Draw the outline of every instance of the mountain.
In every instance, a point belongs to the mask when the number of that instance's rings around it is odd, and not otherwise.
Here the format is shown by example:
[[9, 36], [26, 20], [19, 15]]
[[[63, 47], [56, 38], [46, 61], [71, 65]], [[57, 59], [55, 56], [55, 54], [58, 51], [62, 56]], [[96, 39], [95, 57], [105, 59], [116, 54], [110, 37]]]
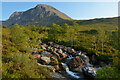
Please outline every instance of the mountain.
[[118, 17], [115, 17], [111, 18], [99, 18], [87, 20], [76, 20], [74, 21], [80, 25], [87, 25], [100, 23], [101, 24], [105, 24], [118, 25]]
[[24, 12], [15, 12], [10, 16], [8, 20], [4, 21], [3, 21], [2, 25], [11, 26], [17, 23], [17, 24], [22, 25], [32, 24], [39, 25], [44, 25], [49, 26], [53, 24], [54, 23], [61, 23], [65, 21], [65, 22], [69, 22], [69, 20], [73, 20], [65, 14], [63, 13], [51, 6], [43, 4], [40, 4], [35, 7]]

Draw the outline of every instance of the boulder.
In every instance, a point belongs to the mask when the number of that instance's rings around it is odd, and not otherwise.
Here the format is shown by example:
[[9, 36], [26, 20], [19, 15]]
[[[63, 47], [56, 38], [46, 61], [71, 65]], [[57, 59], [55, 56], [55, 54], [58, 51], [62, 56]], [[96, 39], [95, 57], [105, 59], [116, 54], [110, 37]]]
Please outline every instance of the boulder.
[[64, 49], [64, 46], [63, 45], [59, 45], [60, 50], [61, 49]]
[[47, 68], [53, 72], [55, 72], [55, 68], [53, 66], [49, 65], [43, 65], [39, 63], [38, 64], [38, 65], [44, 67], [42, 68]]
[[39, 58], [42, 56], [39, 54], [33, 54], [32, 56], [34, 59]]
[[82, 67], [84, 66], [80, 66], [76, 68], [72, 71], [75, 71], [81, 73], [82, 71]]
[[48, 47], [48, 49], [46, 49], [50, 52], [53, 52], [53, 47]]
[[53, 47], [58, 48], [59, 48], [59, 45], [58, 44], [54, 44]]
[[56, 55], [52, 55], [51, 58], [53, 59], [57, 59], [57, 56]]
[[67, 52], [74, 55], [76, 52], [75, 50], [70, 47], [68, 47], [67, 50]]
[[83, 65], [84, 63], [84, 62], [81, 57], [82, 56], [76, 56], [76, 57], [71, 59], [71, 60], [68, 61], [67, 65], [68, 65], [70, 69], [76, 68]]
[[54, 66], [59, 64], [58, 61], [59, 60], [52, 57], [50, 58], [51, 62], [50, 65]]
[[81, 55], [81, 51], [77, 51], [76, 54], [76, 55], [80, 56]]
[[63, 53], [62, 49], [58, 49], [57, 52], [61, 54]]
[[51, 62], [49, 57], [41, 57], [39, 62], [43, 64], [49, 64]]
[[42, 51], [41, 54], [41, 56], [45, 56], [50, 57], [52, 56], [52, 54], [46, 51]]
[[68, 56], [65, 52], [61, 54], [63, 55], [63, 58], [66, 58]]
[[43, 45], [41, 45], [41, 49], [46, 50], [46, 47]]
[[53, 66], [49, 65], [46, 66], [53, 72], [57, 71], [56, 70]]
[[69, 80], [67, 78], [60, 74], [61, 73], [53, 72], [55, 73], [50, 73], [50, 77], [51, 76], [56, 80], [62, 80], [60, 79], [65, 80]]
[[48, 42], [48, 45], [51, 46], [53, 45], [53, 42]]
[[96, 71], [97, 72], [95, 68], [91, 67], [83, 67], [83, 69], [82, 67], [83, 71], [85, 74], [86, 75], [93, 78], [97, 75]]
[[89, 62], [89, 60], [88, 56], [87, 56], [84, 54], [79, 55], [81, 56], [85, 64], [88, 62]]
[[63, 51], [66, 52], [67, 52], [67, 47], [64, 47]]
[[60, 57], [59, 53], [56, 52], [52, 53], [56, 55], [59, 60], [60, 58]]
[[53, 50], [54, 51], [56, 52], [58, 49], [54, 47]]
[[54, 65], [55, 71], [61, 70], [60, 69], [59, 65], [55, 65], [55, 67]]

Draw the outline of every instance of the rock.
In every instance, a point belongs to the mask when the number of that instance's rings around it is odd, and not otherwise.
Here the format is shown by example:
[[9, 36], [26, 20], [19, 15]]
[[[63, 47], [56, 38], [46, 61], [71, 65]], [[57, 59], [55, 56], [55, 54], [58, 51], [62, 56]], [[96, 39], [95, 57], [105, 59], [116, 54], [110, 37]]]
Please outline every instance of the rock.
[[49, 64], [50, 62], [50, 58], [48, 57], [41, 57], [40, 59], [40, 63], [45, 64]]
[[46, 50], [46, 48], [43, 44], [41, 47], [41, 49]]
[[60, 69], [59, 65], [55, 65], [55, 67], [54, 65], [55, 71], [61, 70]]
[[63, 45], [59, 45], [60, 50], [61, 49], [64, 49], [64, 46]]
[[76, 52], [75, 50], [70, 47], [68, 47], [67, 50], [67, 52], [74, 55]]
[[55, 72], [55, 68], [53, 66], [49, 65], [43, 65], [39, 63], [38, 64], [38, 65], [44, 67], [42, 68], [47, 68], [51, 70], [53, 72]]
[[73, 70], [77, 72], [82, 72], [82, 66], [80, 66], [76, 68]]
[[82, 54], [86, 55], [88, 53], [81, 51]]
[[64, 47], [63, 51], [66, 52], [67, 52], [67, 47]]
[[73, 58], [70, 60], [69, 61], [67, 64], [68, 65], [70, 69], [76, 68], [83, 65], [84, 63], [84, 62], [81, 57], [82, 56], [75, 56], [77, 57]]
[[63, 58], [66, 58], [68, 56], [65, 52], [61, 54], [63, 55]]
[[54, 51], [56, 52], [58, 49], [54, 47], [53, 50]]
[[92, 67], [83, 67], [83, 69], [82, 67], [83, 71], [85, 74], [86, 75], [93, 78], [96, 76], [96, 69]]
[[53, 59], [57, 59], [57, 56], [56, 55], [52, 55], [51, 58]]
[[52, 56], [52, 54], [46, 51], [42, 51], [41, 54], [41, 56], [45, 56], [50, 57]]
[[60, 79], [64, 80], [68, 80], [68, 79], [59, 73], [55, 72], [54, 73], [50, 73], [51, 76], [55, 78], [55, 80], [62, 80]]
[[39, 58], [42, 56], [39, 54], [33, 54], [32, 56], [34, 59]]
[[48, 45], [51, 46], [53, 45], [53, 42], [48, 42]]
[[42, 41], [39, 40], [38, 45], [42, 44]]
[[84, 54], [79, 55], [81, 56], [85, 64], [88, 62], [89, 62], [89, 60], [88, 56], [87, 56]]
[[56, 70], [53, 66], [49, 65], [46, 66], [53, 72], [57, 71]]
[[53, 47], [48, 47], [48, 49], [46, 49], [50, 52], [53, 52]]
[[59, 48], [59, 45], [57, 44], [52, 45], [56, 48]]
[[57, 52], [61, 54], [63, 53], [62, 49], [58, 49]]
[[62, 58], [63, 60], [63, 55], [61, 54], [59, 54], [61, 60]]
[[77, 51], [76, 54], [77, 55], [81, 56], [79, 55], [81, 55], [81, 51]]
[[60, 57], [59, 53], [56, 52], [52, 53], [56, 55], [59, 60], [60, 58]]

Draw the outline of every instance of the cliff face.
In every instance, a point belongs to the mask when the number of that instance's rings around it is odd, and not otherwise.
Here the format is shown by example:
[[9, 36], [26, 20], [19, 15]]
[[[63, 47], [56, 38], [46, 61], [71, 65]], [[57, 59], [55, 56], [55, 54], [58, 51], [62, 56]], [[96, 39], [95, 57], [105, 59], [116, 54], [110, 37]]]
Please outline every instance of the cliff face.
[[11, 15], [9, 19], [3, 22], [3, 25], [10, 26], [11, 26], [17, 23], [17, 24], [22, 25], [32, 24], [39, 25], [44, 25], [48, 26], [53, 24], [54, 23], [58, 23], [59, 21], [66, 20], [70, 20], [72, 19], [63, 13], [54, 8], [54, 7], [47, 5], [39, 4], [41, 5], [38, 5], [34, 8], [28, 10], [24, 12], [15, 12]]

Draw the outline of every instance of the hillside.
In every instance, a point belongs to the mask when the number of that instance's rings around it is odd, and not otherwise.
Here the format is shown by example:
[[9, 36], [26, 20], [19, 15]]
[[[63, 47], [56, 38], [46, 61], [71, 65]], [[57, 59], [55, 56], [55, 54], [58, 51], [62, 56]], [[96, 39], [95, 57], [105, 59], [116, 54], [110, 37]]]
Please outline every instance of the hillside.
[[119, 38], [118, 33], [119, 28], [118, 27], [118, 18], [103, 18], [99, 19], [83, 20], [74, 20], [69, 17], [63, 13], [52, 7], [48, 5], [42, 5], [40, 4], [33, 8], [24, 12], [14, 12], [7, 21], [4, 21], [3, 24], [2, 29], [0, 33], [2, 33], [2, 43], [0, 44], [2, 52], [2, 78], [6, 79], [7, 78], [22, 78], [29, 79], [34, 78], [32, 79], [38, 78], [47, 80], [48, 79], [62, 80], [63, 78], [66, 80], [71, 80], [76, 79], [74, 80], [87, 79], [88, 77], [88, 80], [91, 78], [91, 80], [100, 78], [105, 80], [115, 78], [120, 80], [120, 50], [118, 38]]
[[24, 12], [14, 12], [9, 18], [9, 19], [3, 22], [3, 25], [10, 26], [11, 26], [17, 23], [17, 24], [22, 25], [32, 24], [39, 25], [44, 25], [48, 26], [54, 24], [52, 23], [57, 23], [64, 20], [70, 20], [72, 19], [65, 14], [59, 11], [53, 7], [48, 5], [40, 4], [38, 5], [34, 8], [28, 10]]

